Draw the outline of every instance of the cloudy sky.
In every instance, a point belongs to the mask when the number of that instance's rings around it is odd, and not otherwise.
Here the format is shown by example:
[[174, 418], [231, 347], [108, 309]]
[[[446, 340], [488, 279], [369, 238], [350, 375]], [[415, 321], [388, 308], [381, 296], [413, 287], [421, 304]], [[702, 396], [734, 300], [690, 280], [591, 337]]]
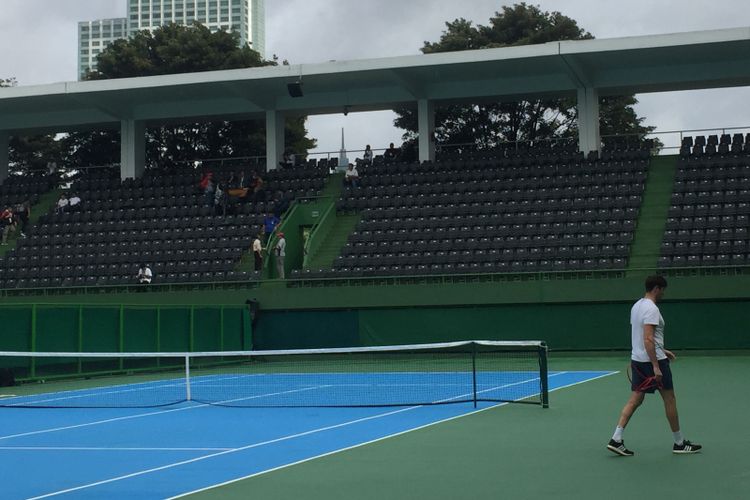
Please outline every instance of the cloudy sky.
[[[511, 2], [484, 0], [380, 0], [376, 2], [349, 0], [266, 0], [266, 57], [277, 55], [293, 64], [417, 54], [424, 41], [438, 41], [446, 21], [462, 17], [478, 24], [487, 24], [492, 14]], [[127, 0], [0, 0], [0, 78], [16, 77], [20, 86], [76, 80], [77, 21], [125, 16]], [[746, 0], [539, 0], [533, 3], [548, 11], [556, 10], [577, 20], [578, 24], [598, 38], [606, 38], [750, 26]], [[638, 112], [660, 131], [750, 126], [750, 88], [741, 88], [639, 95]], [[347, 149], [361, 149], [367, 142], [375, 148], [385, 148], [389, 142], [399, 143], [402, 132], [392, 126], [394, 116], [390, 111], [309, 118], [308, 127], [312, 136], [318, 139], [318, 151], [337, 151], [340, 145], [340, 128], [345, 127]]]

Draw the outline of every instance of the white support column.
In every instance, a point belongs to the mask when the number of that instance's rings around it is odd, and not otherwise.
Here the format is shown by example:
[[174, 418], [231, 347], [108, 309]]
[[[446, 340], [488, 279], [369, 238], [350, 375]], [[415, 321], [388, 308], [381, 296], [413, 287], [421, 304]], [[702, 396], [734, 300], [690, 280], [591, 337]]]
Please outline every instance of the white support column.
[[579, 139], [579, 150], [585, 153], [592, 151], [600, 151], [601, 147], [599, 112], [599, 99], [598, 90], [591, 88], [578, 88], [578, 117]]
[[266, 112], [266, 157], [267, 171], [274, 170], [278, 167], [285, 150], [285, 118], [283, 114], [274, 110], [270, 110]]
[[0, 182], [2, 182], [8, 177], [9, 173], [9, 142], [10, 134], [6, 131], [0, 131]]
[[131, 120], [123, 120], [121, 123], [121, 179], [132, 178], [137, 178], [141, 176], [145, 169], [145, 123], [141, 121]]
[[419, 162], [435, 161], [435, 141], [434, 137], [435, 121], [435, 110], [434, 102], [426, 99], [418, 99], [418, 136]]

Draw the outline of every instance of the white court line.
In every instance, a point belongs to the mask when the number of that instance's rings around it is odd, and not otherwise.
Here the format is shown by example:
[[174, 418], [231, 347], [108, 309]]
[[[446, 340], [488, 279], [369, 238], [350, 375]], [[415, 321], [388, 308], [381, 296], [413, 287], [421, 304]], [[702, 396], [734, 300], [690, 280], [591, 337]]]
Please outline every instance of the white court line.
[[[378, 438], [372, 440], [307, 458], [298, 461], [262, 471], [207, 487], [191, 491], [168, 498], [164, 500], [173, 500], [224, 486], [272, 472], [290, 467], [321, 458], [357, 448], [412, 432], [450, 421], [454, 420], [510, 404], [506, 402], [471, 411], [467, 413], [432, 422], [427, 424], [403, 431]], [[619, 371], [611, 372], [589, 379], [577, 382], [552, 389], [548, 392], [552, 392], [602, 378], [619, 373]], [[540, 394], [539, 393], [528, 395], [527, 397], [532, 397]], [[549, 376], [557, 375], [568, 372], [559, 372]]]
[[[27, 499], [28, 500], [37, 500], [93, 487], [172, 468], [224, 455], [298, 438], [317, 433], [384, 417], [420, 408], [425, 405], [417, 405], [357, 419], [307, 431], [240, 447], [170, 464], [100, 481], [58, 491]], [[530, 379], [495, 387], [482, 392], [518, 385], [538, 380], [539, 376]], [[436, 401], [438, 403], [460, 398], [469, 395], [465, 394], [442, 400]], [[568, 372], [559, 372], [549, 376], [556, 376]]]
[[222, 401], [211, 404], [196, 404], [184, 407], [138, 414], [72, 425], [54, 428], [45, 429], [10, 435], [0, 436], [0, 440], [15, 438], [73, 429], [138, 418], [194, 409], [212, 406], [214, 405], [259, 398], [309, 390], [322, 388], [327, 386], [319, 386], [306, 388], [252, 396]]
[[159, 448], [147, 447], [66, 447], [44, 446], [0, 446], [0, 450], [41, 451], [225, 451], [232, 450], [235, 448], [221, 447], [210, 447], [206, 448], [196, 447], [163, 447]]

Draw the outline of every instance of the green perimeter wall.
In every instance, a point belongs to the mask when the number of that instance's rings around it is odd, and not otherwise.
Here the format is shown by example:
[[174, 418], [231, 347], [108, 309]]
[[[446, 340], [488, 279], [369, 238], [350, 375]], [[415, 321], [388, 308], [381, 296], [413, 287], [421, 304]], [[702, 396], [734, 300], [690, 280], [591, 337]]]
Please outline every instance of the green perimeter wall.
[[[630, 302], [589, 304], [527, 304], [463, 307], [341, 310], [337, 311], [304, 311], [268, 312], [262, 315], [254, 341], [258, 349], [270, 349], [362, 346], [439, 342], [465, 339], [516, 340], [545, 340], [553, 350], [609, 350], [630, 349]], [[669, 347], [677, 349], [750, 349], [750, 313], [747, 302], [709, 302], [665, 302], [661, 308], [666, 320], [666, 340]]]
[[[632, 302], [643, 294], [643, 276], [616, 278], [544, 279], [538, 276], [512, 279], [488, 275], [453, 283], [436, 278], [421, 278], [410, 284], [386, 284], [363, 280], [340, 286], [311, 281], [290, 286], [289, 282], [267, 281], [260, 286], [222, 290], [121, 293], [15, 297], [4, 297], [0, 311], [0, 350], [75, 350], [78, 344], [82, 350], [151, 350], [174, 351], [248, 348], [249, 344], [249, 322], [244, 304], [249, 297], [260, 301], [261, 316], [252, 334], [255, 349], [335, 347], [416, 343], [463, 339], [542, 339], [554, 350], [625, 349], [629, 346], [629, 310]], [[742, 275], [670, 276], [666, 299], [661, 307], [665, 317], [668, 346], [680, 349], [750, 349], [750, 276]], [[36, 320], [32, 321], [32, 302], [37, 310]], [[176, 304], [157, 308], [148, 304]], [[123, 323], [119, 324], [121, 306]]]
[[[0, 306], [0, 351], [91, 352], [166, 352], [248, 350], [252, 348], [252, 334], [248, 311], [245, 307], [203, 306], [161, 306], [31, 305], [18, 304]], [[32, 361], [16, 359], [0, 359], [0, 365], [25, 368], [20, 372], [24, 376], [36, 376], [41, 365], [54, 365], [63, 361], [53, 359]]]

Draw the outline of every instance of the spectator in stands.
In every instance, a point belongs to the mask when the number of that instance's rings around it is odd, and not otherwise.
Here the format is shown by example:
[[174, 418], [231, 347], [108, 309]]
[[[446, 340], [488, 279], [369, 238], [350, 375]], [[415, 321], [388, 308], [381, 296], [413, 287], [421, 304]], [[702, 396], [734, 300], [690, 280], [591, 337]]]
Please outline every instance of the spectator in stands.
[[280, 279], [285, 279], [285, 271], [284, 266], [285, 254], [286, 242], [285, 237], [283, 232], [278, 232], [278, 240], [275, 248], [276, 254], [276, 263], [277, 277]]
[[137, 278], [140, 284], [150, 284], [152, 280], [153, 275], [151, 270], [148, 264], [142, 264], [140, 268], [138, 273]]
[[203, 175], [199, 184], [199, 189], [204, 193], [205, 197], [205, 204], [209, 206], [213, 206], [214, 200], [214, 196], [215, 186], [213, 180], [213, 176], [212, 172], [208, 172]]
[[397, 161], [400, 152], [396, 147], [395, 149], [394, 143], [390, 143], [389, 147], [384, 153], [384, 159], [385, 163], [392, 163]]
[[281, 218], [282, 214], [289, 208], [289, 201], [284, 195], [283, 191], [278, 191], [274, 197], [273, 213], [276, 217]]
[[348, 168], [345, 174], [344, 182], [345, 186], [354, 188], [358, 187], [359, 179], [359, 175], [357, 170], [355, 166], [351, 163], [349, 163]]
[[247, 180], [247, 178], [244, 170], [243, 170], [239, 172], [237, 179], [237, 188], [243, 188], [247, 187], [248, 178]]
[[215, 188], [213, 205], [214, 207], [214, 211], [216, 215], [226, 215], [226, 208], [227, 196], [220, 183], [218, 183]]
[[7, 241], [10, 233], [15, 230], [14, 216], [12, 211], [10, 207], [6, 207], [0, 214], [0, 230], [2, 230], [2, 238], [1, 245], [7, 245]]
[[76, 194], [74, 194], [69, 198], [68, 203], [68, 210], [71, 212], [75, 212], [80, 211], [81, 207], [81, 198]]
[[66, 213], [68, 209], [69, 201], [66, 195], [63, 193], [60, 197], [57, 203], [56, 208], [56, 213], [60, 214], [62, 213]]
[[263, 258], [262, 253], [263, 249], [259, 233], [255, 238], [253, 242], [252, 247], [254, 259], [254, 271], [262, 271], [263, 262]]
[[253, 202], [265, 201], [264, 182], [262, 178], [261, 178], [256, 171], [253, 171], [249, 182], [249, 186], [251, 198]]
[[23, 238], [27, 237], [25, 233], [27, 228], [30, 217], [30, 204], [29, 199], [20, 204], [16, 207], [15, 214], [20, 224], [20, 236]]
[[233, 172], [228, 180], [226, 184], [227, 185], [229, 189], [236, 188], [238, 183], [238, 176], [239, 178], [238, 172]]
[[268, 243], [268, 240], [276, 227], [280, 221], [280, 218], [270, 211], [264, 218], [263, 222], [265, 233], [266, 243]]
[[283, 153], [282, 159], [279, 163], [279, 165], [283, 168], [293, 168], [295, 163], [295, 155], [287, 151]]
[[363, 156], [363, 163], [366, 165], [371, 165], [373, 160], [373, 151], [371, 150], [371, 146], [368, 144], [365, 149]]

